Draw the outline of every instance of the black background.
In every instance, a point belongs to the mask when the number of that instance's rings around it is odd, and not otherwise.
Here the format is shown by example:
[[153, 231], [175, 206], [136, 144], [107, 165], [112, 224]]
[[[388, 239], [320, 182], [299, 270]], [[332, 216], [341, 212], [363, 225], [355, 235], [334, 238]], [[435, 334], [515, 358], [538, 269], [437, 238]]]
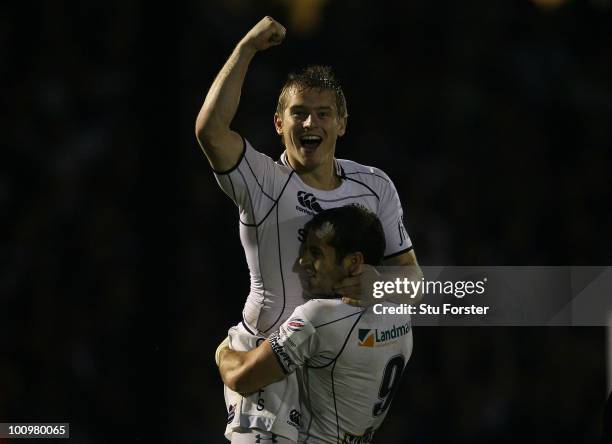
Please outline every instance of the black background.
[[[170, 3], [113, 1], [14, 3], [0, 5], [0, 68], [3, 107], [0, 176], [0, 415], [2, 421], [69, 421], [74, 443], [128, 442], [224, 443], [225, 410], [213, 353], [228, 327], [237, 322], [248, 287], [248, 272], [238, 237], [236, 206], [219, 190], [193, 135], [195, 118], [207, 89], [237, 41], [264, 15], [271, 15], [288, 27], [287, 41], [253, 60], [234, 127], [262, 151], [276, 157], [282, 152], [272, 122], [278, 91], [287, 73], [313, 63], [331, 64], [344, 85], [350, 117], [347, 135], [338, 142], [337, 156], [380, 167], [393, 178], [403, 203], [406, 223], [420, 262], [426, 265], [607, 265], [610, 248], [609, 180], [612, 106], [612, 6], [609, 1], [390, 2], [316, 1], [301, 12], [302, 1], [190, 1]], [[606, 389], [604, 328], [452, 328], [415, 328], [415, 351], [377, 442], [596, 442], [600, 432]]]

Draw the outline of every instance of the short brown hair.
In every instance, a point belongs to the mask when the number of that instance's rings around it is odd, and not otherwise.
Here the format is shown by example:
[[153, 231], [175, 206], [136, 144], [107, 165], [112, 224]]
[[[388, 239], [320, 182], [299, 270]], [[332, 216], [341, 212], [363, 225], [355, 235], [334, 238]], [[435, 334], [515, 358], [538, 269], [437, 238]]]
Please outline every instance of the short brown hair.
[[289, 92], [293, 87], [299, 90], [311, 89], [328, 90], [334, 93], [336, 100], [336, 108], [339, 119], [348, 117], [346, 101], [341, 85], [337, 80], [330, 66], [315, 65], [307, 67], [302, 71], [298, 73], [290, 73], [280, 92], [276, 112], [281, 117], [286, 106]]
[[304, 227], [306, 232], [312, 229], [316, 230], [322, 227], [325, 223], [329, 223], [333, 228], [333, 236], [326, 240], [327, 244], [334, 248], [336, 253], [336, 260], [338, 264], [349, 254], [359, 252], [363, 254], [365, 264], [377, 266], [382, 264], [386, 244], [384, 230], [378, 217], [362, 205], [356, 204], [351, 204], [345, 206], [330, 208], [316, 214]]

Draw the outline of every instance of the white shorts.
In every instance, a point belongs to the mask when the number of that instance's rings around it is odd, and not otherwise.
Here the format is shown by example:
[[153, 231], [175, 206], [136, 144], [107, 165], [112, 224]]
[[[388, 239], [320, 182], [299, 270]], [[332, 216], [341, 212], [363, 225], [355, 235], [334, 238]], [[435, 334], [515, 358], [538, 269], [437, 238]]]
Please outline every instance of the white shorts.
[[[284, 379], [264, 387], [260, 391], [244, 397], [224, 386], [225, 401], [228, 413], [228, 418], [225, 436], [231, 442], [233, 432], [243, 432], [249, 429], [256, 429], [269, 432], [297, 443], [301, 415], [299, 401], [299, 389], [296, 374], [292, 373]], [[242, 323], [229, 329], [228, 335], [230, 340], [230, 348], [239, 351], [247, 351], [253, 349], [263, 341], [266, 337], [252, 334]]]

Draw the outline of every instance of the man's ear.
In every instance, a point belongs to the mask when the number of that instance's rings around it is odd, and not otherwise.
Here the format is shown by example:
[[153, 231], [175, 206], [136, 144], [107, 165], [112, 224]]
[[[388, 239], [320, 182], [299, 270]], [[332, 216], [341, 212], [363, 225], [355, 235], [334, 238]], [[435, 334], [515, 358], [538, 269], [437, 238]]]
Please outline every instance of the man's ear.
[[344, 262], [345, 269], [348, 273], [349, 277], [360, 273], [364, 262], [364, 258], [362, 252], [355, 252], [349, 254], [345, 257]]
[[348, 118], [347, 117], [343, 117], [343, 118], [338, 119], [339, 130], [338, 131], [338, 136], [341, 137], [345, 134], [348, 122]]
[[275, 128], [277, 133], [282, 136], [283, 134], [282, 119], [280, 115], [276, 113], [275, 112], [274, 118], [274, 122]]

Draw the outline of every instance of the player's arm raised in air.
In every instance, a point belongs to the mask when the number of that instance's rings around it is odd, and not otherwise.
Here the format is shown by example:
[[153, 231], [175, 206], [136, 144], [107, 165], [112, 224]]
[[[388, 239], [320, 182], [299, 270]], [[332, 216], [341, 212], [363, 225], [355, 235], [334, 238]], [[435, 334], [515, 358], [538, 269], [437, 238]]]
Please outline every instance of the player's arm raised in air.
[[249, 65], [256, 53], [281, 43], [285, 37], [286, 31], [284, 27], [270, 17], [265, 17], [253, 27], [238, 44], [210, 87], [196, 121], [195, 130], [197, 139], [201, 147], [213, 169], [217, 171], [225, 171], [234, 167], [238, 161], [242, 152], [243, 144], [241, 136], [229, 128], [238, 108], [241, 91]]

